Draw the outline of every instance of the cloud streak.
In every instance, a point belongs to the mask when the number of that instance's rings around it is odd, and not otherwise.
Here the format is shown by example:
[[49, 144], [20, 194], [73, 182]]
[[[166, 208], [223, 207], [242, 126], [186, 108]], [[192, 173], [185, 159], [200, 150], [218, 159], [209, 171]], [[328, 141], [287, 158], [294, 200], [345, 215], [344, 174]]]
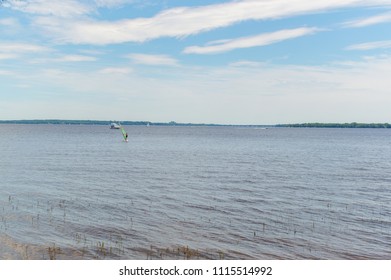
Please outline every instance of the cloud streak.
[[0, 42], [0, 60], [3, 59], [14, 59], [19, 57], [24, 54], [39, 53], [46, 53], [51, 51], [51, 49], [49, 48], [38, 45], [26, 43]]
[[45, 52], [50, 50], [49, 48], [38, 45], [26, 43], [12, 43], [0, 42], [0, 52], [4, 52], [21, 53], [40, 52]]
[[116, 75], [120, 74], [121, 75], [125, 75], [133, 72], [133, 70], [131, 68], [127, 67], [106, 67], [108, 68], [104, 68], [98, 71], [98, 73], [103, 74], [107, 74]]
[[12, 18], [3, 18], [1, 19], [0, 20], [0, 25], [7, 27], [13, 27], [18, 25], [18, 21], [16, 19]]
[[81, 55], [67, 55], [54, 59], [53, 60], [53, 61], [58, 62], [82, 62], [95, 61], [97, 60], [96, 57]]
[[356, 28], [369, 26], [383, 23], [390, 22], [391, 22], [391, 12], [387, 12], [389, 13], [385, 13], [370, 17], [363, 19], [356, 20], [347, 22], [346, 21], [343, 25], [346, 27]]
[[0, 60], [4, 60], [17, 59], [23, 55], [34, 54], [51, 52], [52, 50], [49, 48], [33, 44], [23, 43], [18, 43], [0, 42]]
[[[314, 13], [336, 9], [363, 6], [367, 7], [380, 6], [391, 6], [391, 0], [376, 0], [372, 1], [356, 0], [319, 0], [315, 1], [301, 0], [275, 0], [271, 1], [261, 0], [243, 0], [217, 4], [194, 7], [181, 7], [165, 10], [152, 17], [144, 18], [125, 19], [117, 21], [100, 21], [89, 18], [82, 18], [71, 21], [59, 18], [47, 17], [41, 17], [35, 20], [35, 24], [44, 30], [59, 42], [65, 43], [102, 45], [129, 42], [142, 42], [163, 37], [183, 37], [209, 31], [214, 29], [226, 27], [245, 21], [254, 20], [268, 20]], [[64, 10], [64, 14], [72, 14], [75, 7], [68, 4], [69, 8]], [[81, 13], [88, 14], [88, 9], [81, 7]], [[43, 8], [40, 14], [49, 15]], [[34, 7], [25, 7], [26, 12]], [[71, 5], [75, 5], [74, 1], [70, 1]], [[61, 14], [57, 6], [57, 12]]]
[[0, 51], [0, 60], [13, 59], [18, 57], [16, 54], [2, 53]]
[[391, 48], [391, 40], [387, 40], [389, 41], [382, 41], [368, 42], [359, 44], [351, 45], [346, 48], [348, 50], [356, 50], [361, 51], [377, 49], [384, 49]]
[[130, 59], [136, 64], [150, 65], [171, 66], [179, 66], [179, 64], [177, 60], [166, 55], [156, 55], [146, 54], [135, 53], [125, 56]]
[[99, 7], [107, 7], [107, 8], [120, 6], [131, 3], [135, 2], [135, 0], [95, 0], [96, 5]]
[[249, 37], [245, 37], [229, 40], [224, 40], [220, 42], [215, 43], [211, 42], [204, 46], [191, 46], [186, 48], [183, 52], [187, 54], [211, 54], [227, 52], [232, 50], [246, 48], [256, 47], [268, 45], [290, 39], [301, 37], [307, 35], [311, 35], [321, 30], [317, 28], [307, 28], [303, 28], [291, 29], [287, 29], [274, 32]]
[[[2, 76], [8, 75], [12, 75], [13, 73], [9, 71], [4, 70], [0, 70], [0, 76], [4, 75]], [[1, 55], [0, 58], [1, 60]]]
[[23, 1], [11, 1], [7, 3], [7, 7], [11, 8], [18, 11], [31, 14], [46, 15], [50, 15], [58, 17], [62, 17], [67, 18], [76, 16], [80, 16], [91, 13], [94, 9], [92, 7], [82, 3], [80, 1], [70, 0], [65, 1], [61, 0], [27, 0]]

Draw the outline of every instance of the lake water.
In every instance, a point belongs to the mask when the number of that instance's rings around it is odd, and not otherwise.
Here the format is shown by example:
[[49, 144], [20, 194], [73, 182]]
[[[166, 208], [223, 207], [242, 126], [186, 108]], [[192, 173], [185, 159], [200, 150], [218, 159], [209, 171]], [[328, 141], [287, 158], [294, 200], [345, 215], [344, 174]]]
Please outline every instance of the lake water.
[[391, 129], [333, 129], [277, 128], [263, 129], [232, 127], [190, 127], [128, 126], [129, 142], [125, 143], [119, 130], [110, 130], [107, 126], [47, 125], [0, 125], [0, 259], [282, 259], [391, 259]]

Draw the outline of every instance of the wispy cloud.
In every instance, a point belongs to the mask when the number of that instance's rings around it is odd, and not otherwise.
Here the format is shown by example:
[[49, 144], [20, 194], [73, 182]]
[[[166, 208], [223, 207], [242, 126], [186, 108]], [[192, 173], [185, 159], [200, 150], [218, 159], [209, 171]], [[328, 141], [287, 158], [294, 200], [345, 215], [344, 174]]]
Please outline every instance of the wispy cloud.
[[146, 54], [135, 53], [127, 55], [127, 58], [131, 59], [134, 63], [138, 64], [149, 65], [172, 66], [179, 66], [179, 64], [177, 60], [169, 56], [165, 55], [156, 55]]
[[140, 0], [96, 0], [92, 1], [88, 0], [81, 1], [73, 0], [25, 0], [21, 1], [17, 0], [10, 0], [3, 3], [4, 7], [9, 8], [23, 12], [31, 14], [46, 15], [50, 15], [62, 17], [71, 17], [87, 15], [95, 12], [99, 8], [108, 8], [119, 7], [128, 4], [144, 2]]
[[[0, 76], [10, 75], [14, 74], [10, 71], [4, 70], [0, 70]], [[1, 60], [1, 56], [0, 54], [0, 58]]]
[[1, 18], [0, 21], [0, 25], [8, 27], [12, 27], [17, 26], [19, 25], [18, 21], [14, 18]]
[[384, 49], [391, 48], [391, 40], [386, 40], [388, 41], [378, 41], [362, 43], [348, 46], [348, 47], [345, 48], [348, 50], [357, 50], [361, 51], [377, 49]]
[[[92, 44], [101, 45], [128, 42], [141, 42], [162, 37], [182, 37], [232, 25], [240, 22], [252, 20], [267, 20], [308, 14], [340, 8], [346, 8], [358, 6], [372, 6], [391, 5], [391, 0], [375, 0], [371, 1], [355, 0], [319, 0], [315, 1], [297, 0], [281, 0], [265, 1], [244, 0], [194, 7], [181, 7], [165, 10], [152, 17], [146, 18], [125, 19], [118, 21], [101, 21], [84, 18], [71, 21], [50, 17], [36, 19], [34, 23], [59, 42], [79, 44]], [[78, 11], [76, 1], [67, 1], [66, 7], [62, 13], [67, 14], [76, 13], [75, 10], [85, 14], [88, 13], [88, 8], [81, 6]], [[39, 5], [40, 9], [42, 15], [54, 14], [54, 12], [47, 11]], [[60, 1], [56, 0], [54, 10], [61, 14], [62, 9], [58, 9]], [[33, 7], [26, 7], [25, 10], [34, 10]], [[44, 0], [34, 0], [39, 2]]]
[[[170, 75], [181, 76], [179, 80], [171, 80], [164, 76], [150, 77], [141, 73], [134, 75], [121, 74], [122, 70], [113, 68], [104, 68], [99, 71], [83, 71], [75, 67], [68, 71], [45, 70], [21, 75], [20, 81], [24, 82], [27, 78], [32, 83], [47, 83], [65, 97], [69, 96], [69, 92], [76, 94], [92, 94], [85, 100], [65, 98], [56, 102], [54, 106], [67, 116], [73, 117], [77, 114], [84, 114], [83, 106], [96, 110], [95, 115], [103, 119], [122, 113], [121, 118], [129, 118], [130, 107], [132, 112], [131, 118], [144, 118], [147, 114], [149, 118], [166, 121], [182, 117], [181, 121], [235, 123], [260, 123], [303, 122], [309, 119], [340, 122], [356, 120], [370, 122], [383, 121], [390, 118], [389, 108], [391, 80], [387, 77], [391, 70], [391, 57], [383, 56], [357, 61], [348, 61], [342, 64], [332, 64], [313, 66], [277, 65], [264, 62], [257, 67], [248, 60], [247, 67], [241, 62], [241, 67], [225, 65], [221, 67], [201, 67], [196, 70], [187, 66], [171, 68]], [[107, 97], [102, 102], [97, 96], [109, 96], [113, 106], [107, 107]], [[62, 104], [65, 100], [74, 110], [70, 111]], [[364, 113], [371, 109], [371, 114]], [[29, 99], [32, 103], [37, 100]], [[10, 115], [15, 114], [11, 110]]]
[[96, 57], [81, 55], [66, 55], [61, 57], [53, 59], [53, 61], [58, 62], [83, 62], [92, 61], [96, 61], [97, 59]]
[[252, 47], [263, 46], [268, 45], [286, 40], [295, 38], [316, 33], [321, 30], [317, 28], [298, 28], [296, 29], [289, 29], [248, 37], [244, 37], [235, 39], [219, 41], [220, 42], [211, 42], [204, 46], [191, 46], [186, 48], [183, 52], [189, 54], [210, 54], [226, 52], [236, 49], [248, 48]]
[[50, 15], [58, 17], [68, 17], [79, 16], [87, 14], [92, 12], [93, 8], [90, 6], [85, 4], [80, 1], [70, 0], [65, 1], [63, 0], [27, 0], [23, 1], [12, 1], [8, 2], [8, 7], [19, 11], [32, 14], [45, 15]]
[[391, 22], [391, 12], [386, 12], [388, 13], [385, 13], [370, 17], [356, 20], [352, 21], [345, 22], [342, 26], [355, 28], [368, 26], [378, 24], [387, 22]]
[[104, 74], [128, 74], [134, 71], [132, 69], [128, 67], [106, 67], [108, 68], [104, 68], [100, 70], [99, 69], [99, 73]]
[[107, 8], [121, 6], [127, 4], [136, 2], [138, 0], [95, 0], [96, 5], [99, 7], [109, 7]]
[[242, 61], [237, 61], [229, 64], [230, 67], [244, 67], [249, 68], [247, 67], [252, 67], [257, 68], [255, 67], [260, 67], [264, 64], [263, 63], [255, 61], [240, 60]]
[[0, 52], [19, 53], [39, 52], [46, 52], [50, 50], [49, 48], [38, 45], [26, 43], [15, 43], [11, 42], [11, 43], [4, 42], [0, 42]]
[[98, 58], [94, 56], [81, 55], [77, 54], [59, 54], [59, 53], [54, 55], [48, 56], [42, 56], [35, 58], [30, 57], [28, 61], [29, 63], [34, 64], [43, 64], [62, 63], [68, 63], [89, 62], [93, 62], [98, 60]]
[[21, 55], [35, 53], [46, 53], [51, 51], [51, 49], [49, 48], [38, 45], [26, 43], [0, 42], [0, 59], [14, 59], [20, 57]]
[[16, 54], [2, 53], [0, 51], [0, 60], [13, 59], [18, 57]]
[[[332, 64], [313, 66], [300, 66], [241, 60], [230, 65], [217, 66], [200, 66], [196, 68], [184, 66], [169, 68], [167, 72], [170, 78], [165, 75], [156, 75], [152, 80], [150, 76], [151, 71], [141, 71], [132, 76], [132, 69], [125, 66], [119, 66], [114, 63], [108, 67], [98, 65], [97, 71], [90, 71], [77, 67], [68, 67], [64, 69], [48, 69], [47, 65], [35, 67], [36, 71], [20, 68], [8, 83], [9, 87], [25, 83], [42, 85], [46, 84], [51, 89], [56, 89], [57, 94], [63, 98], [48, 102], [48, 108], [59, 108], [62, 117], [74, 117], [81, 114], [87, 118], [90, 114], [103, 119], [122, 113], [121, 118], [150, 118], [162, 121], [182, 118], [180, 121], [236, 123], [255, 123], [302, 122], [310, 119], [341, 122], [363, 120], [370, 122], [389, 119], [391, 113], [387, 107], [390, 102], [389, 90], [391, 81], [388, 76], [391, 70], [391, 57], [382, 57], [354, 61], [349, 61], [344, 64]], [[3, 115], [14, 116], [28, 111], [34, 118], [39, 111], [49, 114], [46, 109], [32, 111], [27, 107], [19, 110], [19, 104], [0, 110]], [[34, 95], [28, 94], [23, 101], [37, 109], [39, 105]], [[2, 71], [1, 83], [8, 78], [8, 72]], [[81, 94], [89, 95], [90, 98], [75, 98]], [[106, 100], [110, 100], [112, 106], [107, 107]], [[86, 113], [83, 107], [88, 107], [91, 111]], [[48, 67], [60, 67], [58, 64]], [[364, 113], [371, 109], [371, 114]], [[170, 79], [175, 76], [181, 79]], [[120, 101], [123, 97], [127, 102]], [[75, 108], [69, 112], [69, 107]], [[41, 90], [33, 87], [35, 91]]]
[[18, 59], [22, 56], [32, 54], [36, 55], [37, 54], [46, 54], [52, 51], [52, 49], [38, 45], [26, 43], [1, 42], [0, 43], [0, 60]]

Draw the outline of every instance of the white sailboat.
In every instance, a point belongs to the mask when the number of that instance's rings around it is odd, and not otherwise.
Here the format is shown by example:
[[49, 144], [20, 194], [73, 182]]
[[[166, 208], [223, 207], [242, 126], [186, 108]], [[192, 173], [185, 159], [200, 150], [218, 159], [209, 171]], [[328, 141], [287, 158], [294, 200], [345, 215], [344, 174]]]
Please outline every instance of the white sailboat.
[[114, 122], [110, 124], [110, 128], [113, 129], [120, 129], [121, 126], [118, 124]]

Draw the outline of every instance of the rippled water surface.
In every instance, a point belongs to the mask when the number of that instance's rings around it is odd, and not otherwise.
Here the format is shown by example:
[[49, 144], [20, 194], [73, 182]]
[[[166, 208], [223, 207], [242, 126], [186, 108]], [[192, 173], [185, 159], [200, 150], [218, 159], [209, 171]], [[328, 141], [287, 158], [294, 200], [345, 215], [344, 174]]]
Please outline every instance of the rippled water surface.
[[188, 127], [128, 126], [129, 143], [123, 142], [121, 132], [103, 126], [50, 125], [0, 125], [0, 259], [270, 259], [391, 259], [391, 129], [300, 129], [278, 128], [263, 129], [228, 127]]

